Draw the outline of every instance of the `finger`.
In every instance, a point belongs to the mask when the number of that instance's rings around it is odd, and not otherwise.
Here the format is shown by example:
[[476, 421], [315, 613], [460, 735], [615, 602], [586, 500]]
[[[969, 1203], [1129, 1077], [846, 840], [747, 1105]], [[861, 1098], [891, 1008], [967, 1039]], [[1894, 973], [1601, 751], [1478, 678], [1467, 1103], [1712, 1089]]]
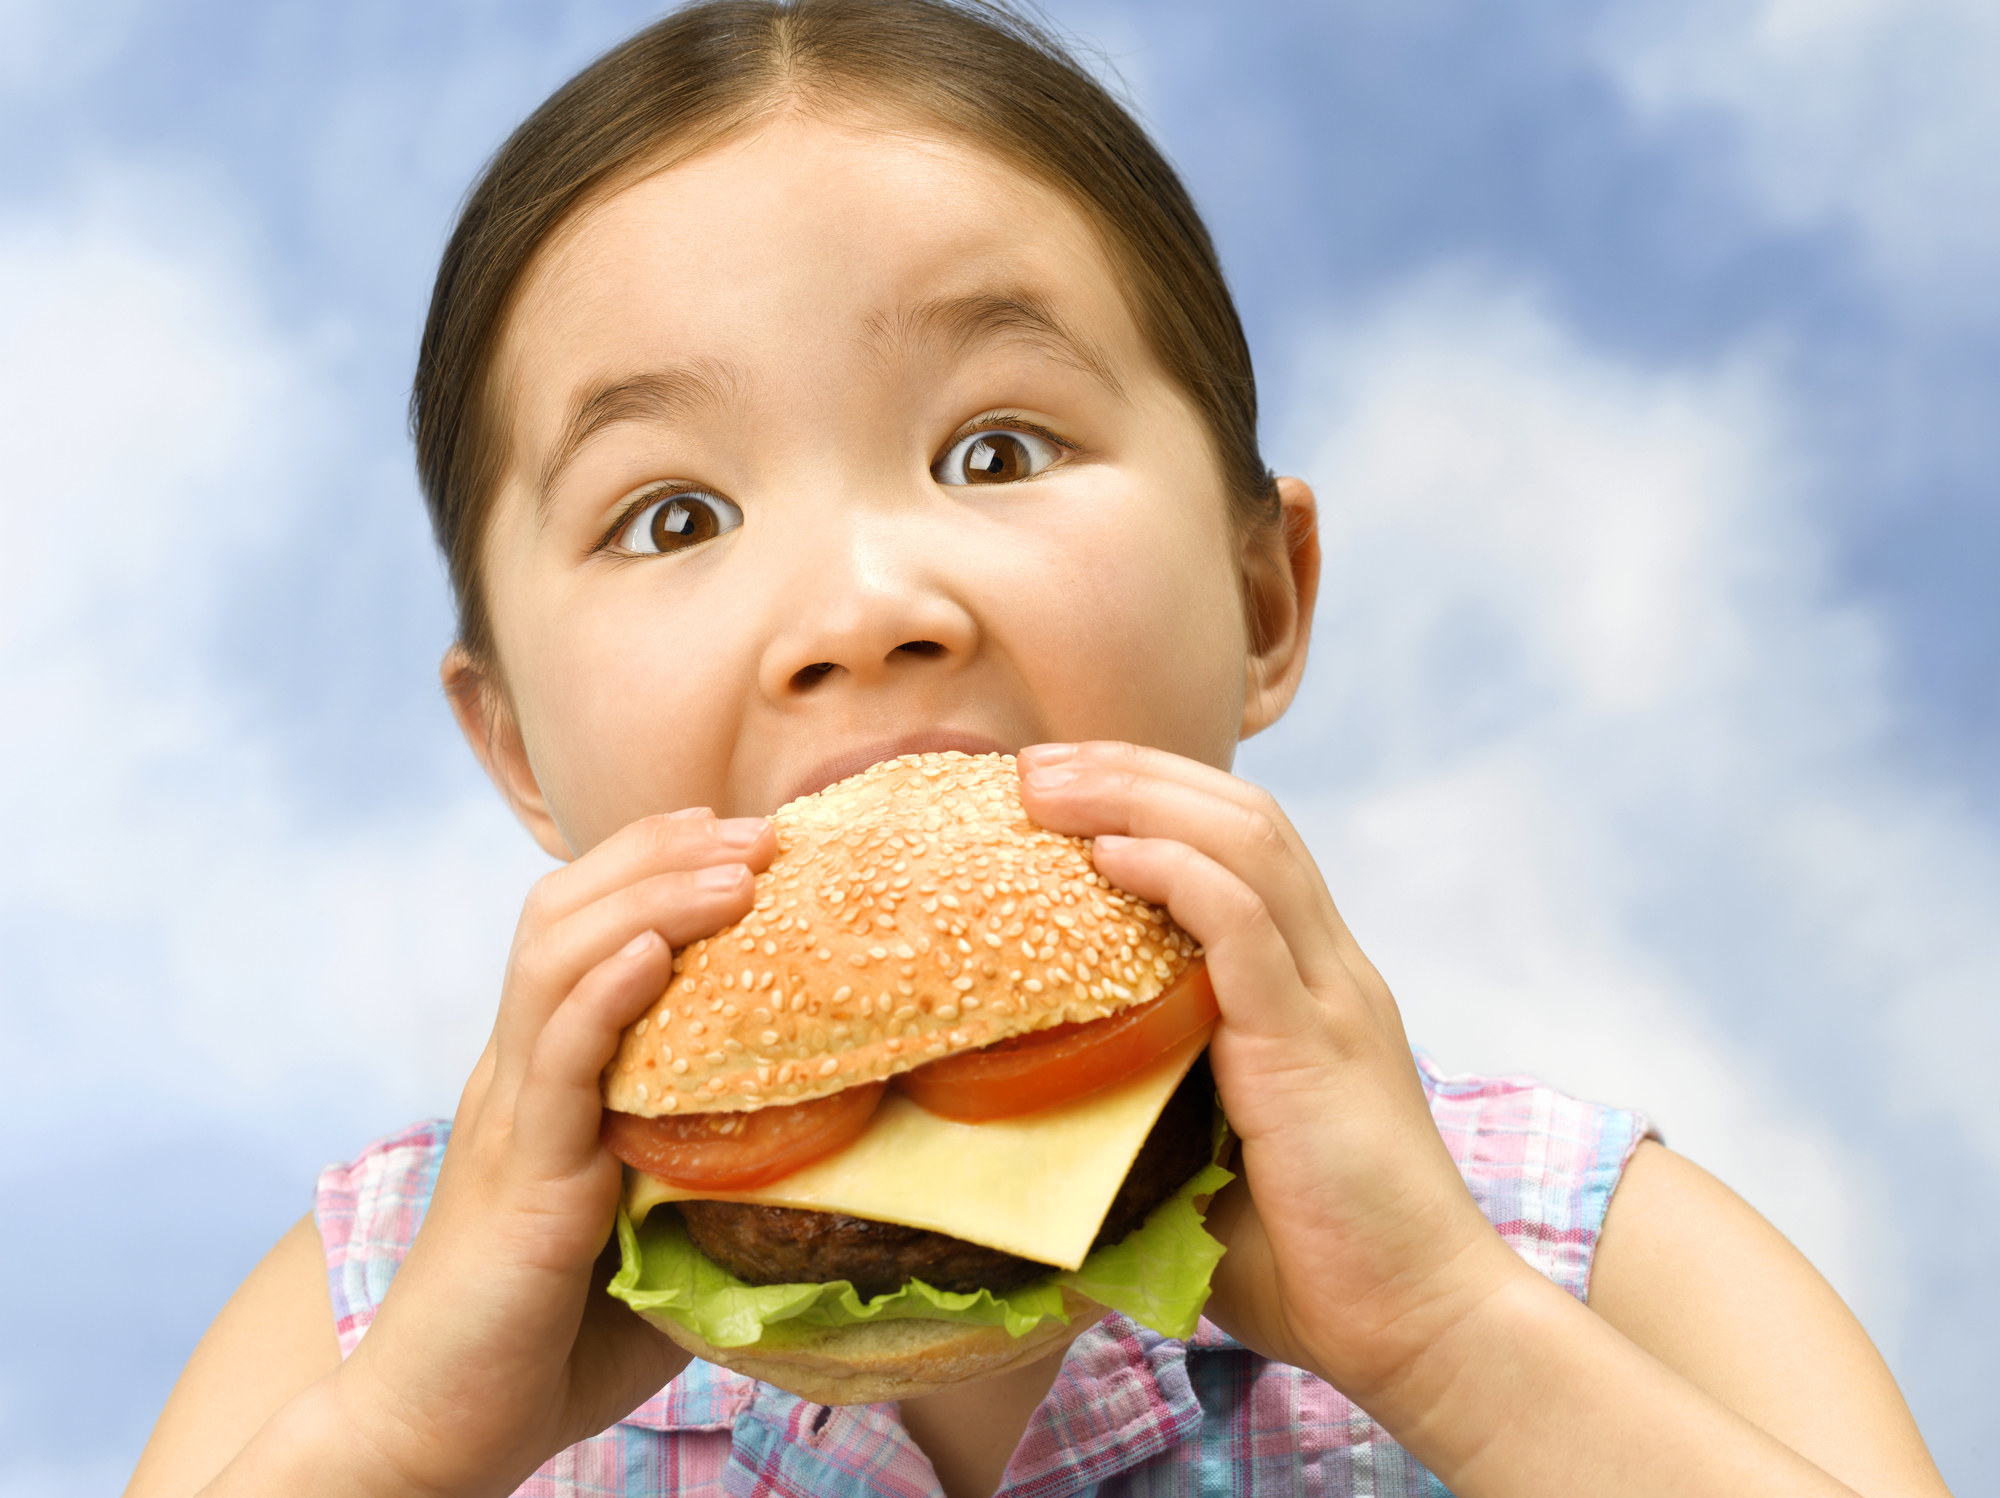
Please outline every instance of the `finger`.
[[[1317, 987], [1351, 971], [1343, 950], [1352, 944], [1316, 867], [1274, 800], [1266, 793], [1211, 768], [1153, 751], [1124, 746], [1086, 745], [1075, 756], [1052, 765], [1032, 766], [1023, 780], [1024, 805], [1036, 822], [1076, 836], [1124, 835], [1177, 840], [1197, 849], [1232, 871], [1255, 890], [1293, 950], [1307, 982]], [[1161, 765], [1177, 770], [1173, 776], [1153, 773]]]
[[1018, 753], [1023, 774], [1061, 764], [1097, 769], [1126, 770], [1208, 793], [1247, 809], [1273, 812], [1279, 828], [1298, 857], [1311, 864], [1310, 851], [1268, 791], [1228, 771], [1168, 751], [1123, 741], [1099, 740], [1073, 744], [1057, 743], [1029, 746]]
[[548, 928], [523, 936], [512, 955], [496, 1028], [500, 1077], [515, 1080], [542, 1027], [584, 976], [641, 933], [654, 932], [673, 948], [711, 934], [748, 914], [754, 895], [754, 879], [742, 863], [723, 863], [691, 871], [658, 875], [613, 891]]
[[601, 1118], [600, 1077], [614, 1056], [622, 1033], [660, 993], [671, 971], [671, 950], [658, 933], [647, 930], [591, 969], [575, 986], [541, 1030], [530, 1055], [515, 1104], [515, 1138], [527, 1165], [547, 1180], [577, 1174], [595, 1166], [600, 1158], [598, 1135]]
[[1257, 893], [1231, 870], [1185, 843], [1169, 839], [1139, 839], [1107, 835], [1099, 839], [1095, 862], [1108, 879], [1135, 894], [1166, 907], [1175, 920], [1201, 943], [1225, 1024], [1244, 1037], [1295, 1044], [1319, 1033], [1323, 1025], [1322, 1005], [1305, 987], [1293, 953]]
[[761, 873], [777, 850], [775, 832], [767, 817], [719, 819], [707, 808], [696, 807], [670, 814], [639, 818], [576, 859], [538, 881], [524, 909], [523, 928], [552, 925], [621, 888], [659, 874], [692, 870], [724, 862], [740, 862]]

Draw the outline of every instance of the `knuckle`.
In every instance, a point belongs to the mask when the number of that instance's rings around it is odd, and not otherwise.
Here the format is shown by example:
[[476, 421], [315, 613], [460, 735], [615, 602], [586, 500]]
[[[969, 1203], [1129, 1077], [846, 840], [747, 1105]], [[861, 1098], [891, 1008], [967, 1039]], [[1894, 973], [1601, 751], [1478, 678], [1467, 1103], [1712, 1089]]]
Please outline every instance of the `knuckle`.
[[1245, 816], [1245, 838], [1250, 851], [1260, 858], [1273, 858], [1281, 856], [1288, 851], [1288, 844], [1282, 824], [1279, 820], [1262, 809], [1251, 809]]
[[689, 831], [698, 828], [705, 832], [713, 818], [692, 817], [683, 819], [673, 819], [664, 814], [655, 814], [644, 819], [641, 836], [641, 854], [649, 862], [657, 862], [671, 857], [687, 838]]
[[1253, 889], [1241, 881], [1232, 879], [1228, 883], [1225, 895], [1229, 915], [1233, 922], [1259, 936], [1275, 928], [1266, 905]]
[[568, 866], [542, 876], [534, 882], [523, 902], [522, 925], [535, 930], [549, 923], [560, 906]]
[[512, 964], [515, 981], [533, 990], [539, 990], [546, 986], [557, 966], [555, 944], [545, 931], [537, 931], [529, 934], [517, 944], [513, 955]]

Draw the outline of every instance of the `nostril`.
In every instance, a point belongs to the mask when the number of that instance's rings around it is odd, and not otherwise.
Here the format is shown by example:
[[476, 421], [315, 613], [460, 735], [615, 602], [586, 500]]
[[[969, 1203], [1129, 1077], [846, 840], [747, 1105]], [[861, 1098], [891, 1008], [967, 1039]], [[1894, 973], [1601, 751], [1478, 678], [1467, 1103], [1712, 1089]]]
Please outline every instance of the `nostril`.
[[796, 690], [805, 691], [815, 686], [836, 668], [832, 662], [819, 662], [800, 669], [792, 676], [792, 685]]
[[904, 653], [922, 658], [932, 658], [945, 654], [945, 647], [938, 642], [927, 640], [918, 640], [903, 643], [897, 647], [897, 653]]

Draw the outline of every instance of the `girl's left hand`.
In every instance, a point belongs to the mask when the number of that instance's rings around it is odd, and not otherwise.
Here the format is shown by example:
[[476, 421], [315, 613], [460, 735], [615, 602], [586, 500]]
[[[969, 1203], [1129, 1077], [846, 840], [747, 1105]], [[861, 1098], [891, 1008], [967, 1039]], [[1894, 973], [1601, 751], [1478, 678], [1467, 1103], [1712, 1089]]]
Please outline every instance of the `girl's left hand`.
[[1533, 1273], [1485, 1221], [1434, 1126], [1395, 1002], [1350, 935], [1301, 840], [1270, 795], [1220, 770], [1156, 750], [1098, 742], [1030, 747], [1020, 753], [1026, 810], [1042, 826], [1095, 840], [1095, 865], [1114, 885], [1163, 905], [1203, 945], [1222, 1014], [1209, 1051], [1224, 1109], [1241, 1143], [1241, 1180], [1217, 1199], [1210, 1221], [1227, 1246], [1208, 1313], [1225, 1331], [1259, 1352], [1316, 1372], [1368, 1409], [1394, 1400], [1393, 1391], [1439, 1337], [1509, 1278]]

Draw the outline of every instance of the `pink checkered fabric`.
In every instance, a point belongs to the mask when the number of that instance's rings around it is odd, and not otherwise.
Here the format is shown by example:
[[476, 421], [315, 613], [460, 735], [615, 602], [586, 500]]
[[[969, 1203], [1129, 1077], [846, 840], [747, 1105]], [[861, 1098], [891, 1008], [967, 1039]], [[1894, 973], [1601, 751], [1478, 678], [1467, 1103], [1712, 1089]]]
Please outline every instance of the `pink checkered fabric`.
[[[1187, 1341], [1163, 1338], [1116, 1314], [1077, 1339], [1006, 1470], [1002, 1498], [1132, 1495], [1141, 1498], [1439, 1495], [1447, 1490], [1379, 1426], [1328, 1384], [1302, 1371], [1255, 1356], [1205, 1320]], [[697, 1497], [930, 1498], [941, 1491], [929, 1462], [904, 1431], [894, 1404], [827, 1408], [699, 1360], [620, 1424], [555, 1456], [518, 1491], [527, 1498], [671, 1494]], [[1418, 1057], [1434, 1120], [1478, 1203], [1503, 1237], [1545, 1276], [1582, 1299], [1608, 1201], [1632, 1152], [1651, 1131], [1642, 1115], [1570, 1099], [1528, 1079], [1446, 1076]], [[447, 1142], [448, 1124], [431, 1120], [389, 1137], [320, 1176], [316, 1207], [343, 1356], [359, 1342], [420, 1225]]]

